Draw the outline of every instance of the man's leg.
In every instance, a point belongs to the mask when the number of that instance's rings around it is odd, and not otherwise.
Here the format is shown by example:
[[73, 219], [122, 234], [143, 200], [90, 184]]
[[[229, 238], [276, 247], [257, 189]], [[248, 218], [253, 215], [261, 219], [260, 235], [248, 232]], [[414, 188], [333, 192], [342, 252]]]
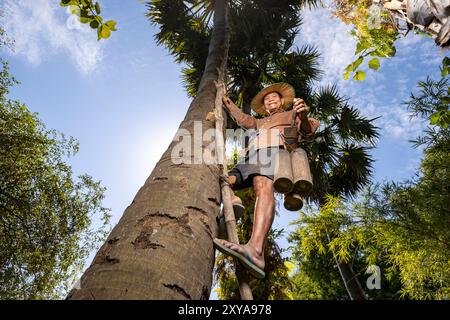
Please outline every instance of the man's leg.
[[232, 189], [233, 187], [236, 183], [237, 181], [237, 177], [235, 175], [231, 175], [227, 178], [229, 178], [230, 186]]
[[273, 180], [270, 179], [264, 176], [255, 176], [253, 179], [253, 185], [256, 195], [255, 209], [253, 223], [252, 235], [247, 245], [255, 249], [257, 254], [263, 256], [263, 254], [268, 234], [274, 219], [275, 209], [275, 201], [273, 185]]
[[[243, 216], [245, 209], [240, 198], [232, 192], [231, 202], [232, 202], [234, 212], [236, 220], [237, 220]], [[232, 190], [235, 186], [236, 188], [236, 183], [239, 183], [238, 177], [236, 175], [232, 174], [228, 176], [228, 181]]]
[[253, 227], [251, 239], [246, 245], [238, 245], [224, 240], [220, 240], [221, 243], [227, 247], [244, 255], [247, 253], [251, 255], [254, 262], [257, 266], [263, 269], [265, 265], [264, 258], [264, 250], [268, 234], [274, 218], [275, 199], [274, 196], [273, 181], [265, 176], [255, 176], [253, 179], [253, 185], [256, 195], [256, 199], [253, 223]]

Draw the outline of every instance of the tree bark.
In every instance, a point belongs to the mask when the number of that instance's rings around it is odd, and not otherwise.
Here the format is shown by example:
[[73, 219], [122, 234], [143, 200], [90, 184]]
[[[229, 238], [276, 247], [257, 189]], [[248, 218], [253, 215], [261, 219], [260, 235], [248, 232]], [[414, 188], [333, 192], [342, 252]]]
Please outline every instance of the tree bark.
[[[366, 295], [364, 290], [351, 265], [348, 263], [340, 260], [333, 250], [332, 254], [341, 277], [347, 292], [351, 300], [367, 300]], [[334, 233], [326, 229], [326, 235], [329, 244], [335, 236]], [[326, 198], [321, 198], [318, 203], [320, 207], [324, 206], [326, 202]]]
[[[366, 296], [364, 291], [353, 269], [349, 263], [341, 261], [334, 252], [332, 253], [345, 287], [349, 296], [351, 300], [366, 300]], [[327, 236], [329, 244], [334, 236], [327, 231]]]
[[[217, 218], [221, 201], [221, 191], [219, 181], [221, 170], [217, 164], [173, 164], [171, 157], [172, 150], [179, 141], [173, 141], [166, 150], [124, 214], [96, 255], [92, 263], [82, 276], [79, 287], [72, 290], [67, 299], [73, 300], [88, 299], [208, 299], [210, 294], [214, 261], [214, 251], [212, 239], [217, 236], [218, 230]], [[219, 72], [224, 76], [229, 44], [228, 9], [227, 0], [215, 0], [214, 23], [205, 70], [200, 83], [197, 96], [192, 102], [179, 128], [188, 130], [194, 138], [194, 121], [202, 121], [202, 131], [214, 128], [214, 121], [206, 120], [208, 112], [213, 111], [216, 92], [214, 80], [218, 80]], [[202, 152], [211, 142], [202, 140], [201, 147]]]

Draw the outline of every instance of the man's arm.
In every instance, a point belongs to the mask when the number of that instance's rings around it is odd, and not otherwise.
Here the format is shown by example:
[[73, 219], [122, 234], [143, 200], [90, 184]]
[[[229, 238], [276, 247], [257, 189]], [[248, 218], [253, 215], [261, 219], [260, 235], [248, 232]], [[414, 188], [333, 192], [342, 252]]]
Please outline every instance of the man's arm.
[[294, 103], [293, 109], [297, 112], [297, 116], [296, 123], [300, 133], [303, 140], [311, 141], [314, 135], [320, 124], [319, 121], [313, 118], [308, 118], [308, 113], [309, 109], [303, 99], [295, 98]]
[[255, 118], [242, 112], [231, 100], [226, 94], [222, 97], [223, 104], [224, 102], [225, 107], [237, 124], [242, 127], [248, 129], [256, 128], [257, 127]]
[[307, 115], [300, 115], [300, 132], [304, 134], [311, 134], [312, 132], [312, 127], [308, 118]]
[[[320, 123], [317, 119], [311, 118], [306, 117], [305, 119], [300, 119], [300, 128], [299, 130], [301, 137], [303, 141], [312, 141], [316, 132], [320, 125]], [[309, 130], [304, 128], [306, 127], [310, 129]]]

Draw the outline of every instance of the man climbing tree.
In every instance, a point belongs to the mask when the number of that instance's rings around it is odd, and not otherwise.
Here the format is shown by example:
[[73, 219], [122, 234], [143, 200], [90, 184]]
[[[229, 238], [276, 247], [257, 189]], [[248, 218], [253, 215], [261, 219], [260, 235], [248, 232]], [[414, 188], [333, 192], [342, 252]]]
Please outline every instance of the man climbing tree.
[[[295, 94], [293, 87], [285, 83], [278, 83], [265, 88], [256, 95], [251, 104], [253, 110], [259, 114], [269, 115], [262, 119], [257, 119], [242, 112], [227, 96], [223, 97], [224, 105], [238, 124], [247, 129], [258, 129], [255, 137], [250, 143], [249, 155], [242, 163], [238, 163], [229, 173], [231, 187], [238, 190], [252, 185], [257, 197], [255, 207], [252, 236], [246, 245], [240, 245], [221, 239], [214, 239], [214, 243], [219, 250], [237, 258], [248, 268], [251, 274], [258, 278], [265, 278], [264, 268], [265, 264], [263, 252], [269, 231], [274, 218], [275, 203], [273, 182], [275, 166], [273, 162], [279, 147], [287, 148], [286, 141], [283, 137], [281, 130], [291, 125], [291, 118], [295, 117], [296, 127], [303, 138], [310, 139], [319, 126], [319, 122], [315, 119], [307, 117], [308, 108], [303, 99], [294, 98]], [[234, 206], [238, 211], [241, 201], [236, 195], [233, 199]], [[293, 104], [293, 110], [285, 111]], [[267, 156], [269, 161], [264, 160]]]

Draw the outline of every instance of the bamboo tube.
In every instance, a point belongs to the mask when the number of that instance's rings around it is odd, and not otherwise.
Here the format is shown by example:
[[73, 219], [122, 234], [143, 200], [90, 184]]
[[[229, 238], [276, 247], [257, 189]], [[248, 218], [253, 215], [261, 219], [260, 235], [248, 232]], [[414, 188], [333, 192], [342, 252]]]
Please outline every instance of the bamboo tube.
[[302, 208], [303, 204], [303, 200], [302, 200], [301, 196], [295, 193], [291, 192], [292, 193], [285, 194], [284, 197], [284, 206], [287, 210], [292, 211], [298, 211]]
[[284, 194], [292, 191], [294, 185], [293, 178], [293, 174], [291, 165], [291, 161], [289, 151], [283, 149], [279, 149], [275, 159], [275, 163], [274, 186], [275, 191]]
[[293, 176], [294, 183], [293, 192], [294, 192], [301, 196], [307, 196], [311, 191], [313, 186], [313, 182], [309, 164], [307, 154], [302, 148], [298, 148], [291, 152], [291, 160]]

